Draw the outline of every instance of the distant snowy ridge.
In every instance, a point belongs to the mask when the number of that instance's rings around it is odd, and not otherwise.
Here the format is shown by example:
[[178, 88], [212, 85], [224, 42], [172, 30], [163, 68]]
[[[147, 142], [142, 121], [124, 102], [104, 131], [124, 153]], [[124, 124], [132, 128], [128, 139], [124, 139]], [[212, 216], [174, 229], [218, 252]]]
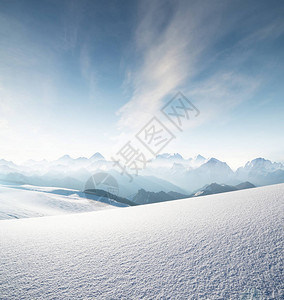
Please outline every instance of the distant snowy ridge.
[[209, 185], [207, 185], [203, 188], [196, 192], [192, 195], [193, 197], [209, 195], [222, 193], [235, 191], [244, 189], [255, 188], [255, 187], [252, 183], [248, 182], [244, 182], [234, 186], [230, 185], [213, 183]]
[[140, 204], [144, 204], [155, 203], [174, 200], [202, 196], [215, 194], [235, 191], [245, 189], [254, 188], [255, 186], [249, 182], [244, 182], [235, 186], [214, 183], [207, 185], [190, 195], [183, 194], [171, 191], [166, 193], [165, 191], [155, 192], [145, 191], [144, 189], [140, 189], [136, 195], [132, 199], [135, 203]]
[[169, 153], [160, 154], [148, 164], [146, 168], [140, 172], [130, 186], [128, 177], [120, 175], [119, 170], [114, 167], [113, 162], [105, 159], [103, 155], [97, 152], [89, 158], [83, 157], [75, 158], [65, 155], [54, 161], [49, 162], [45, 160], [39, 161], [35, 161], [31, 160], [22, 165], [17, 165], [10, 161], [0, 159], [0, 179], [21, 183], [45, 186], [54, 186], [82, 190], [87, 180], [96, 172], [110, 172], [119, 181], [121, 196], [126, 198], [138, 192], [139, 189], [144, 189], [148, 191], [155, 192], [163, 191], [167, 192], [172, 191], [183, 194], [190, 193], [204, 185], [216, 182], [222, 182], [228, 185], [236, 185], [244, 181], [248, 181], [257, 186], [266, 185], [284, 182], [284, 165], [281, 163], [272, 162], [263, 158], [257, 158], [245, 164], [245, 166], [239, 168], [234, 172], [227, 163], [215, 158], [206, 158], [201, 155], [191, 158], [184, 158], [178, 153], [173, 154]]

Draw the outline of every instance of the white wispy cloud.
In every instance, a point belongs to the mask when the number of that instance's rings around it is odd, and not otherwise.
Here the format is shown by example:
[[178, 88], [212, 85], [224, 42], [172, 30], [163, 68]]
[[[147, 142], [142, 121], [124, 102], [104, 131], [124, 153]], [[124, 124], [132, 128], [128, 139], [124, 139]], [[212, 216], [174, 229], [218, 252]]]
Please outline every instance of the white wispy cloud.
[[[152, 116], [156, 114], [162, 106], [162, 102], [174, 95], [176, 91], [181, 90], [194, 99], [195, 103], [207, 111], [202, 116], [209, 116], [208, 120], [217, 115], [221, 111], [228, 110], [246, 100], [255, 92], [262, 80], [261, 76], [254, 77], [243, 73], [238, 69], [253, 53], [254, 43], [275, 38], [284, 30], [279, 28], [279, 20], [275, 20], [276, 23], [264, 24], [260, 27], [245, 28], [243, 36], [237, 41], [228, 47], [220, 47], [220, 50], [210, 51], [225, 39], [242, 25], [243, 14], [234, 11], [231, 18], [230, 5], [217, 1], [205, 1], [201, 2], [185, 1], [166, 2], [162, 1], [144, 1], [140, 11], [140, 17], [135, 36], [135, 49], [139, 67], [127, 73], [127, 83], [133, 91], [131, 99], [117, 112], [120, 118], [118, 124], [120, 129], [132, 128], [136, 130]], [[207, 67], [217, 62], [221, 63], [206, 74]], [[196, 80], [196, 76], [205, 71], [204, 79]], [[197, 124], [206, 120], [202, 117], [196, 120]], [[215, 110], [214, 106], [221, 106], [221, 110]]]
[[[135, 43], [138, 60], [141, 61], [141, 66], [136, 70], [132, 72], [131, 84], [134, 91], [131, 99], [119, 111], [120, 118], [119, 125], [123, 127], [135, 126], [139, 127], [144, 120], [155, 113], [161, 106], [161, 102], [164, 97], [181, 86], [186, 79], [197, 74], [196, 65], [200, 57], [208, 42], [207, 39], [212, 30], [207, 28], [205, 20], [209, 12], [209, 7], [205, 6], [196, 6], [187, 2], [172, 2], [166, 12], [162, 2], [158, 1], [150, 2], [144, 1], [141, 10], [141, 19], [137, 28], [135, 36]], [[128, 83], [129, 81], [129, 72], [128, 74]]]
[[192, 85], [190, 89], [185, 89], [185, 93], [194, 103], [198, 103], [198, 107], [202, 112], [199, 117], [186, 124], [187, 127], [194, 127], [204, 123], [209, 122], [218, 117], [226, 121], [229, 117], [228, 112], [236, 107], [245, 101], [249, 101], [254, 93], [257, 91], [262, 82], [262, 77], [258, 77], [252, 78], [243, 74], [239, 74], [236, 72], [229, 72], [222, 71], [207, 79]]
[[61, 45], [64, 50], [71, 50], [71, 51], [76, 47], [78, 43], [78, 39], [80, 31], [80, 26], [83, 19], [86, 5], [87, 1], [85, 0], [78, 1], [74, 0], [69, 0], [64, 3], [65, 10], [63, 16], [62, 20], [63, 28], [62, 43]]
[[89, 89], [89, 95], [90, 99], [94, 98], [95, 93], [97, 89], [96, 84], [96, 73], [94, 68], [93, 65], [91, 57], [91, 52], [88, 43], [86, 43], [81, 46], [79, 59], [80, 61], [80, 65], [81, 73], [83, 77], [86, 81], [88, 85]]

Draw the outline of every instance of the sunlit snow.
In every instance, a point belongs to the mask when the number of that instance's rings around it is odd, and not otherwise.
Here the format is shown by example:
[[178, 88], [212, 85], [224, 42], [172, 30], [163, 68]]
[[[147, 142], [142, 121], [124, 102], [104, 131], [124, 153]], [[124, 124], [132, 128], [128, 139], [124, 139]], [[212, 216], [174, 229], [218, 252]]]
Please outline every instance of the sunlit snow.
[[[6, 299], [237, 299], [283, 299], [283, 218], [284, 184], [221, 194], [141, 206], [70, 215], [0, 221], [0, 299]], [[256, 295], [264, 298], [252, 298]]]
[[[45, 187], [40, 187], [25, 185], [9, 184], [11, 185], [0, 184], [0, 219], [22, 218], [31, 217], [58, 215], [69, 213], [87, 212], [92, 211], [110, 208], [114, 208], [114, 206], [99, 201], [95, 201], [96, 196], [93, 196], [94, 200], [90, 200], [85, 198], [83, 193], [79, 191], [61, 188]], [[104, 200], [101, 197], [100, 200]]]

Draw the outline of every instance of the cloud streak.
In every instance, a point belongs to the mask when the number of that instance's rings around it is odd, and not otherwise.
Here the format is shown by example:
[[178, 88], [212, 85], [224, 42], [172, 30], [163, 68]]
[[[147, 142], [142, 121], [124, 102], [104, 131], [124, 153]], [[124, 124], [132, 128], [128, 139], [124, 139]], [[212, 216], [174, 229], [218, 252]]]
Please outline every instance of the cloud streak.
[[197, 64], [200, 59], [203, 52], [209, 42], [209, 37], [216, 28], [217, 19], [209, 29], [206, 25], [206, 19], [210, 12], [209, 5], [198, 6], [193, 2], [168, 2], [166, 6], [161, 1], [156, 1], [149, 3], [147, 1], [143, 3], [141, 18], [136, 31], [135, 38], [135, 43], [138, 60], [141, 56], [141, 65], [138, 70], [132, 73], [132, 81], [133, 95], [129, 102], [122, 107], [119, 112], [120, 118], [119, 125], [122, 127], [137, 124], [137, 128], [148, 117], [154, 114], [161, 107], [162, 101], [166, 96], [182, 86], [186, 79], [191, 78], [198, 72], [197, 68]]
[[[253, 43], [275, 38], [280, 34], [279, 19], [269, 25], [261, 24], [260, 28], [252, 26], [251, 30], [246, 29], [247, 24], [243, 20], [243, 12], [231, 14], [234, 8], [221, 1], [177, 1], [173, 2], [155, 1], [144, 1], [140, 11], [140, 17], [134, 39], [137, 58], [141, 63], [137, 69], [127, 73], [127, 81], [129, 89], [133, 91], [131, 98], [118, 112], [119, 118], [118, 125], [120, 129], [132, 128], [136, 130], [152, 116], [156, 114], [162, 106], [163, 101], [168, 100], [178, 89], [186, 92], [187, 96], [192, 96], [195, 102], [211, 113], [210, 120], [216, 110], [212, 108], [218, 105], [222, 107], [222, 111], [229, 109], [247, 99], [254, 93], [261, 82], [261, 78], [255, 78], [247, 74], [243, 74], [239, 69], [253, 53]], [[226, 39], [233, 39], [237, 25], [245, 33], [227, 46], [221, 44]], [[212, 67], [217, 61], [219, 65]], [[218, 43], [222, 45], [219, 50]]]

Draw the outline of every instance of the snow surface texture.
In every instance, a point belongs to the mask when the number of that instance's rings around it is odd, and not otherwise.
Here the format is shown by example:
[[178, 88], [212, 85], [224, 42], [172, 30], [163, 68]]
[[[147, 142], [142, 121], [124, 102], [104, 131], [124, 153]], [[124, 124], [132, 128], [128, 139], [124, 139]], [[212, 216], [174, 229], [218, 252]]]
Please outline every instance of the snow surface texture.
[[[17, 218], [38, 217], [45, 216], [58, 215], [70, 213], [87, 212], [109, 208], [113, 208], [113, 206], [97, 201], [89, 200], [84, 197], [84, 193], [75, 190], [54, 188], [50, 187], [40, 187], [25, 185], [0, 185], [0, 220]], [[101, 196], [100, 200], [102, 200]]]
[[[283, 299], [283, 214], [284, 184], [202, 197], [141, 206], [70, 215], [14, 220], [0, 220], [0, 299], [234, 299]], [[254, 294], [263, 298], [253, 298]]]

